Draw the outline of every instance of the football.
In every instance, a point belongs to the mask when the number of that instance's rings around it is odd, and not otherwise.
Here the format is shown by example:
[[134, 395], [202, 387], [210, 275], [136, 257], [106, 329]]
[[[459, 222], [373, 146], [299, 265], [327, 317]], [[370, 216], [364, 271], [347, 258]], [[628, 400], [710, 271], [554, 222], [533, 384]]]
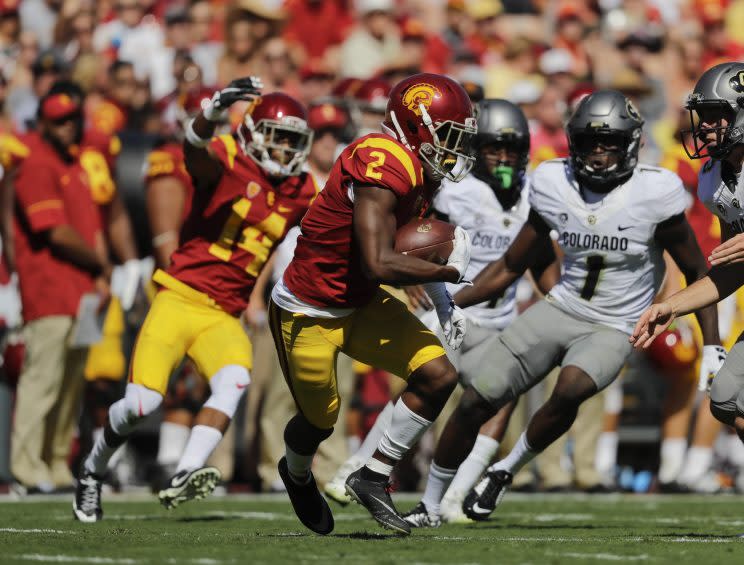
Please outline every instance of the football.
[[429, 218], [427, 219], [415, 219], [400, 228], [396, 233], [395, 248], [397, 252], [414, 256], [432, 262], [445, 265], [453, 248], [455, 225], [442, 221]]

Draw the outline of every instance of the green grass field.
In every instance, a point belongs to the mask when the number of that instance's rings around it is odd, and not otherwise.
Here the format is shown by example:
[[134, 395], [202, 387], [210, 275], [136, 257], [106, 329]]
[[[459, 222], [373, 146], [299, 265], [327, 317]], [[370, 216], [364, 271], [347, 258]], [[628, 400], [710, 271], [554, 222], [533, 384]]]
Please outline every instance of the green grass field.
[[[356, 505], [342, 509], [335, 505], [336, 528], [332, 536], [320, 537], [303, 530], [283, 496], [232, 496], [191, 503], [171, 512], [163, 510], [154, 499], [110, 497], [104, 501], [105, 521], [87, 526], [73, 521], [68, 499], [26, 502], [0, 501], [0, 563], [78, 563], [134, 565], [174, 563], [213, 565], [228, 563], [402, 563], [407, 565], [437, 563], [456, 565], [480, 563], [519, 564], [631, 562], [719, 565], [744, 562], [744, 540], [737, 536], [744, 531], [744, 497], [725, 496], [509, 495], [491, 522], [464, 526], [447, 525], [435, 530], [416, 530], [409, 538], [398, 538], [381, 529]], [[411, 507], [416, 499], [409, 496], [395, 498], [401, 510]]]

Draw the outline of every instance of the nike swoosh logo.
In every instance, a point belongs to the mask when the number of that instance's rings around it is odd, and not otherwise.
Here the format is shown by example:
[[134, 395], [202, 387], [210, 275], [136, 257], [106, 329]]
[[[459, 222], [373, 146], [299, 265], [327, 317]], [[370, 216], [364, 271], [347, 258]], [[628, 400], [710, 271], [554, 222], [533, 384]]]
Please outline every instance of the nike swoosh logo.
[[189, 475], [184, 475], [183, 477], [175, 478], [173, 480], [171, 484], [171, 487], [179, 487], [183, 485], [186, 481], [187, 480]]
[[487, 515], [491, 513], [491, 510], [485, 509], [481, 507], [480, 507], [478, 502], [477, 502], [472, 506], [472, 510], [475, 514], [482, 515]]
[[373, 495], [370, 495], [370, 497], [378, 502], [386, 508], [391, 512], [397, 516], [397, 512], [382, 500], [381, 500]]
[[618, 226], [618, 231], [625, 231], [625, 230], [633, 228], [635, 226]]

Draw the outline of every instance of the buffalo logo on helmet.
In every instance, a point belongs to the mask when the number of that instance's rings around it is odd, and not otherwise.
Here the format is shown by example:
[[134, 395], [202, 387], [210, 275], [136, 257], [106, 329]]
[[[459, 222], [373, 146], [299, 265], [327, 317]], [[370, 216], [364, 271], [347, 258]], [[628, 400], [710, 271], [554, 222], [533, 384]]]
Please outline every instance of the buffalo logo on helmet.
[[729, 86], [735, 91], [740, 93], [744, 92], [744, 71], [739, 71], [736, 75], [732, 76], [729, 81]]
[[441, 93], [438, 88], [428, 83], [420, 83], [410, 86], [403, 94], [402, 101], [404, 105], [418, 116], [422, 115], [421, 104], [428, 110], [436, 97], [440, 97]]
[[626, 98], [626, 109], [628, 114], [634, 119], [638, 121], [642, 121], [641, 115], [633, 103], [629, 98]]

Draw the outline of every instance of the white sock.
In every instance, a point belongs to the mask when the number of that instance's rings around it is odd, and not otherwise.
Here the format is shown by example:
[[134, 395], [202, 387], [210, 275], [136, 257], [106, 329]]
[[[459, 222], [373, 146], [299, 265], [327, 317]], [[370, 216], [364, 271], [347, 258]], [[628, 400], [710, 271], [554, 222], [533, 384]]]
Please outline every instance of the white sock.
[[483, 434], [479, 434], [473, 447], [470, 453], [457, 470], [456, 474], [445, 497], [451, 496], [455, 499], [461, 500], [471, 489], [477, 482], [496, 454], [499, 446], [499, 441]]
[[730, 434], [728, 438], [728, 451], [727, 449], [728, 460], [735, 466], [740, 468], [744, 467], [744, 444], [737, 434]]
[[[431, 426], [432, 422], [413, 412], [407, 407], [401, 398], [396, 403], [393, 409], [390, 425], [381, 438], [377, 449], [384, 455], [396, 462], [400, 460], [419, 439], [427, 429]], [[367, 461], [367, 467], [376, 472], [389, 475], [392, 470], [393, 465], [384, 464], [372, 457]], [[389, 466], [391, 471], [385, 472]]]
[[358, 450], [355, 452], [353, 457], [358, 458], [362, 461], [366, 461], [374, 454], [381, 439], [384, 433], [390, 426], [394, 409], [394, 404], [390, 400], [379, 414], [373, 426], [369, 431]]
[[159, 430], [159, 446], [156, 461], [161, 465], [170, 465], [177, 464], [185, 449], [191, 433], [191, 429], [187, 426], [166, 421], [161, 423]]
[[200, 468], [204, 466], [208, 458], [217, 446], [221, 439], [223, 434], [217, 429], [210, 426], [202, 425], [195, 425], [192, 429], [187, 444], [179, 461], [176, 471], [177, 473], [186, 470], [191, 471]]
[[617, 432], [611, 431], [607, 431], [601, 433], [598, 439], [595, 455], [595, 468], [597, 472], [604, 475], [612, 473], [615, 468], [617, 460], [617, 451], [619, 438]]
[[687, 442], [686, 438], [668, 438], [662, 440], [660, 454], [660, 466], [658, 474], [658, 478], [661, 483], [669, 483], [675, 481], [681, 472], [684, 462], [687, 449]]
[[298, 484], [306, 484], [310, 479], [310, 471], [314, 455], [302, 455], [295, 452], [287, 445], [285, 448], [285, 455], [290, 476], [293, 481]]
[[430, 515], [440, 515], [440, 504], [442, 499], [450, 484], [454, 478], [457, 471], [456, 469], [446, 469], [437, 465], [432, 461], [430, 468], [424, 495], [422, 501]]
[[684, 463], [683, 468], [679, 474], [678, 481], [683, 484], [691, 486], [704, 476], [707, 471], [711, 468], [713, 461], [713, 447], [692, 446], [687, 452]]
[[92, 450], [84, 462], [84, 467], [87, 472], [95, 474], [99, 477], [103, 477], [107, 470], [110, 459], [117, 450], [117, 448], [109, 446], [106, 442], [102, 428], [98, 434], [94, 432], [93, 436], [94, 442]]
[[490, 470], [503, 470], [515, 475], [521, 468], [532, 460], [538, 453], [532, 450], [527, 441], [526, 432], [523, 432], [511, 451], [507, 456], [490, 467]]

